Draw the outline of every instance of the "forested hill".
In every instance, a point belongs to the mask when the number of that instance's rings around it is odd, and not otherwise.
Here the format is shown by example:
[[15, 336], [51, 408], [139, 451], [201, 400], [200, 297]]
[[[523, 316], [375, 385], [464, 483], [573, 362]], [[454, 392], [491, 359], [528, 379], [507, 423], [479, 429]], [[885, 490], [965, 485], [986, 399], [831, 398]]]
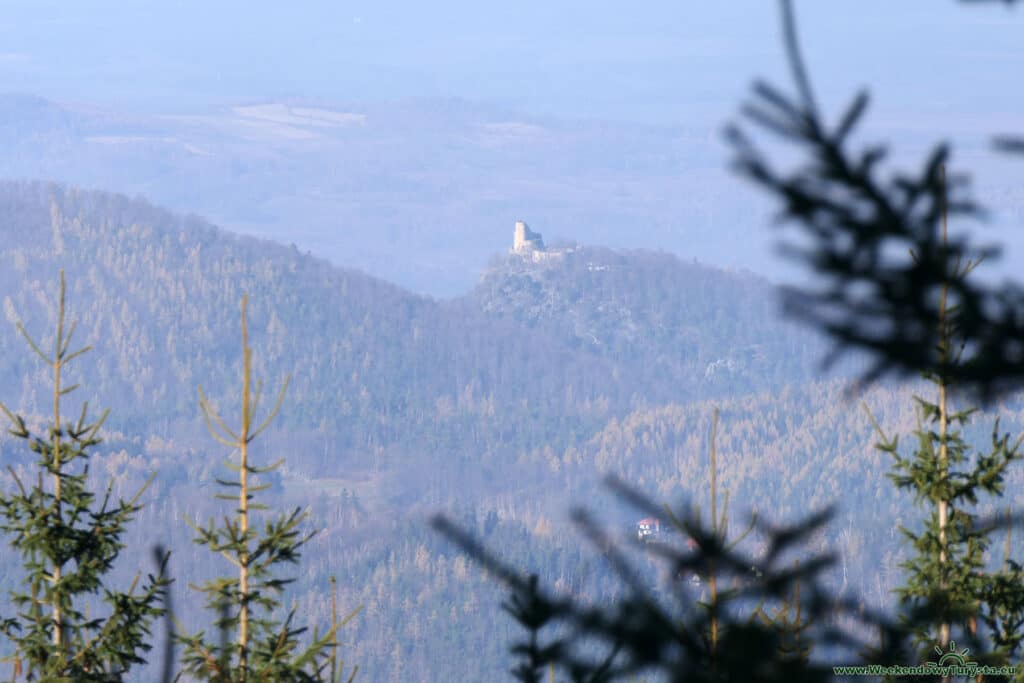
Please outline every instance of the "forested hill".
[[[821, 348], [803, 331], [779, 323], [773, 291], [757, 278], [684, 263], [666, 254], [581, 248], [555, 263], [533, 265], [515, 257], [497, 260], [474, 292], [452, 301], [421, 298], [362, 273], [337, 267], [289, 247], [223, 233], [197, 218], [172, 215], [138, 200], [38, 183], [0, 184], [0, 283], [5, 317], [42, 335], [52, 321], [58, 268], [66, 269], [73, 315], [80, 321], [80, 341], [97, 347], [81, 373], [90, 402], [111, 408], [118, 425], [141, 419], [149, 425], [195, 419], [195, 386], [201, 382], [218, 398], [232, 395], [238, 357], [238, 301], [248, 292], [258, 374], [271, 380], [289, 374], [294, 378], [284, 421], [290, 428], [330, 432], [336, 447], [403, 442], [419, 425], [454, 416], [478, 420], [499, 413], [529, 430], [530, 421], [603, 420], [647, 402], [684, 401], [802, 381], [810, 376]], [[30, 410], [41, 407], [38, 370], [11, 323], [0, 326], [0, 379], [6, 401]]]
[[[507, 254], [495, 258], [476, 288], [455, 300], [432, 300], [284, 246], [224, 233], [198, 218], [175, 216], [139, 200], [39, 183], [0, 183], [0, 401], [38, 422], [47, 412], [50, 377], [14, 329], [18, 319], [46, 346], [52, 343], [59, 269], [67, 271], [70, 319], [78, 319], [77, 344], [92, 344], [95, 350], [75, 362], [67, 381], [83, 383], [66, 404], [73, 411], [81, 400], [112, 410], [91, 476], [127, 496], [157, 471], [118, 571], [129, 578], [138, 568], [139, 550], [159, 541], [171, 549], [178, 614], [188, 627], [200, 627], [198, 601], [187, 585], [224, 572], [223, 560], [198, 552], [182, 518], [224, 513], [212, 497], [226, 451], [207, 437], [195, 402], [198, 383], [234, 422], [240, 365], [239, 300], [247, 292], [255, 373], [272, 393], [286, 374], [293, 378], [282, 411], [253, 454], [263, 464], [284, 455], [286, 467], [265, 500], [272, 506], [309, 505], [312, 526], [324, 532], [304, 555], [293, 592], [311, 618], [325, 624], [327, 576], [338, 575], [340, 604], [365, 607], [347, 639], [349, 660], [360, 664], [365, 680], [500, 680], [508, 668], [509, 621], [496, 619], [501, 593], [424, 525], [425, 514], [444, 510], [502, 545], [511, 563], [536, 568], [546, 577], [587, 575], [587, 591], [607, 597], [617, 584], [604, 567], [587, 563], [585, 548], [552, 531], [571, 502], [565, 492], [590, 498], [601, 471], [624, 471], [660, 493], [679, 480], [676, 443], [699, 445], [704, 428], [698, 418], [675, 419], [679, 410], [707, 417], [711, 400], [743, 405], [752, 391], [763, 396], [812, 378], [823, 348], [807, 331], [779, 322], [773, 289], [753, 275], [724, 272], [659, 253], [579, 247], [539, 262]], [[0, 462], [23, 474], [31, 458], [12, 437], [0, 432]], [[661, 427], [624, 434], [620, 425], [647, 424], [647, 416], [664, 416], [672, 436], [661, 439]], [[16, 581], [13, 554], [0, 559], [0, 595]], [[16, 485], [7, 471], [0, 469], [0, 487]], [[821, 398], [799, 402], [814, 413]]]
[[[909, 496], [894, 495], [868, 419], [843, 397], [844, 381], [815, 377], [824, 344], [808, 331], [780, 321], [772, 287], [752, 274], [726, 272], [661, 253], [566, 245], [535, 255], [496, 255], [474, 289], [451, 301], [428, 299], [289, 247], [224, 233], [198, 218], [175, 216], [139, 200], [39, 183], [8, 183], [0, 185], [0, 401], [38, 425], [48, 411], [50, 376], [14, 329], [18, 319], [46, 346], [52, 344], [59, 269], [67, 271], [70, 318], [79, 320], [76, 342], [95, 349], [75, 362], [66, 381], [83, 383], [65, 405], [72, 412], [81, 400], [112, 410], [89, 474], [96, 487], [129, 497], [155, 471], [116, 572], [129, 581], [154, 542], [170, 548], [176, 612], [188, 629], [207, 627], [200, 600], [187, 586], [229, 571], [226, 560], [198, 549], [183, 518], [202, 519], [227, 511], [213, 496], [227, 451], [207, 437], [195, 402], [198, 383], [235, 424], [240, 361], [239, 300], [247, 292], [255, 373], [272, 393], [286, 374], [293, 378], [279, 418], [251, 452], [261, 465], [283, 456], [288, 460], [263, 500], [272, 507], [300, 506], [311, 510], [310, 528], [323, 531], [305, 550], [289, 593], [312, 623], [326, 625], [329, 576], [337, 576], [339, 605], [365, 608], [345, 633], [346, 661], [359, 664], [363, 681], [505, 680], [514, 628], [501, 614], [502, 591], [425, 524], [426, 515], [441, 511], [471, 530], [510, 563], [589, 599], [609, 601], [621, 587], [607, 563], [563, 523], [571, 504], [596, 504], [620, 533], [628, 530], [633, 512], [598, 492], [602, 475], [614, 472], [662, 502], [703, 498], [711, 410], [720, 406], [720, 482], [734, 494], [731, 515], [755, 510], [783, 522], [839, 499], [842, 515], [815, 543], [844, 552], [836, 581], [876, 605], [888, 599], [903, 560], [894, 527], [918, 519]], [[915, 424], [908, 387], [879, 386], [863, 398], [885, 428], [907, 432]], [[0, 430], [0, 487], [10, 490], [36, 457]], [[18, 581], [17, 556], [0, 552], [0, 596]], [[1006, 428], [1020, 432], [1024, 410], [1019, 397], [997, 409]], [[981, 416], [966, 436], [984, 442], [992, 416]], [[1024, 482], [1019, 469], [1008, 478], [1008, 489]]]
[[553, 248], [541, 253], [539, 262], [514, 255], [496, 261], [467, 299], [472, 309], [485, 312], [490, 319], [510, 321], [540, 329], [577, 352], [591, 353], [614, 363], [614, 372], [629, 371], [628, 383], [635, 392], [639, 386], [648, 400], [712, 397], [810, 379], [823, 348], [818, 338], [779, 320], [775, 291], [766, 281], [748, 272], [729, 272], [696, 263], [685, 263], [665, 252], [614, 250], [573, 245]]

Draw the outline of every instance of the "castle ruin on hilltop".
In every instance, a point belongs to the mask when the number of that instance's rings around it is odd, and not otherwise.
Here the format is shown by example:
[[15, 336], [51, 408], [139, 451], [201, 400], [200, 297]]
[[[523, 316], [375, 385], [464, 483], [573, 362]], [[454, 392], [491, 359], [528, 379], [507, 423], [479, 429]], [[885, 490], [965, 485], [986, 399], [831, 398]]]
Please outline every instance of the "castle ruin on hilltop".
[[545, 248], [541, 234], [532, 232], [524, 221], [516, 221], [515, 226], [513, 244], [513, 252], [520, 254], [536, 250], [543, 251]]
[[541, 234], [531, 231], [525, 221], [516, 221], [515, 226], [511, 254], [536, 263], [564, 260], [565, 255], [575, 250], [571, 247], [553, 248], [546, 247]]

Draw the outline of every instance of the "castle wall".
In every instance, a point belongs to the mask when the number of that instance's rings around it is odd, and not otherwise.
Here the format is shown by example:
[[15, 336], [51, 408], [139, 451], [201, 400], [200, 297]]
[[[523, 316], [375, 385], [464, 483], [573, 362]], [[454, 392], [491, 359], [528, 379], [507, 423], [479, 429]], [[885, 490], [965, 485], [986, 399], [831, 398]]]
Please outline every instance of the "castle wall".
[[524, 221], [516, 221], [515, 226], [513, 244], [513, 252], [522, 252], [532, 250], [542, 250], [545, 248], [541, 234], [531, 231], [528, 226]]

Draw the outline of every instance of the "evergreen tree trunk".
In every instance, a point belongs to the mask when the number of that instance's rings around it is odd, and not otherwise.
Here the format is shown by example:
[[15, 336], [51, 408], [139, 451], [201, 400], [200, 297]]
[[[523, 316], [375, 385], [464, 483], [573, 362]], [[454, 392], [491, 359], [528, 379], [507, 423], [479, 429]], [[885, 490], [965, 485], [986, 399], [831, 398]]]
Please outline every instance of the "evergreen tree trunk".
[[[61, 387], [61, 372], [63, 361], [59, 348], [63, 330], [64, 306], [64, 280], [62, 272], [61, 277], [57, 337], [55, 342], [56, 348], [53, 364], [54, 387], [53, 394], [54, 435], [53, 440], [54, 496], [57, 519], [61, 519], [61, 435], [60, 407]], [[62, 613], [59, 600], [60, 592], [55, 590], [52, 608], [54, 625], [53, 630], [53, 642], [61, 656], [63, 655]], [[52, 582], [56, 588], [61, 580], [62, 572], [62, 567], [55, 564], [52, 573]]]
[[[239, 521], [242, 537], [247, 539], [249, 525], [248, 494], [248, 470], [247, 447], [250, 440], [249, 435], [251, 421], [250, 406], [251, 368], [251, 351], [248, 345], [246, 312], [247, 298], [243, 296], [241, 307], [243, 357], [244, 361], [242, 399], [242, 421], [238, 443], [240, 458]], [[240, 683], [246, 683], [248, 666], [249, 578], [248, 566], [249, 561], [248, 540], [239, 553], [239, 587], [241, 598], [238, 641], [239, 645], [239, 665]]]
[[[948, 280], [944, 278], [941, 290], [939, 307], [940, 371], [937, 378], [938, 386], [939, 454], [940, 477], [944, 480], [948, 479], [948, 436], [947, 384], [946, 369], [951, 360], [950, 349], [951, 331], [948, 326], [947, 315]], [[940, 585], [943, 592], [948, 588], [945, 576], [946, 572], [947, 555], [946, 551], [949, 501], [944, 498], [937, 502], [939, 542], [940, 546], [939, 561], [942, 579]], [[945, 183], [945, 168], [943, 164], [939, 170], [943, 191], [941, 195], [942, 229], [942, 244], [944, 250], [948, 245], [948, 238]], [[949, 618], [942, 620], [939, 631], [940, 646], [944, 651], [948, 648], [951, 637]]]
[[[718, 626], [718, 601], [716, 568], [713, 558], [709, 562], [709, 586], [711, 613], [710, 630], [710, 649], [712, 669], [712, 674], [717, 674]], [[716, 539], [719, 538], [719, 532], [717, 498], [717, 457], [716, 442], [718, 418], [718, 410], [716, 407], [713, 412], [712, 430], [710, 443], [711, 509], [711, 516], [712, 532]]]

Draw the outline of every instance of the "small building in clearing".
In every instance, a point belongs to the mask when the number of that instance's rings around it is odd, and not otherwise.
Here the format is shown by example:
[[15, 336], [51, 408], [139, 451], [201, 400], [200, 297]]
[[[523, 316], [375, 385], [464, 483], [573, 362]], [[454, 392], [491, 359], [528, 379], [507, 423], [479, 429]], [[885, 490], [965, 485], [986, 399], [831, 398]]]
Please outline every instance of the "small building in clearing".
[[637, 534], [638, 540], [645, 542], [657, 539], [661, 535], [660, 522], [659, 518], [649, 517], [640, 520], [637, 524]]

